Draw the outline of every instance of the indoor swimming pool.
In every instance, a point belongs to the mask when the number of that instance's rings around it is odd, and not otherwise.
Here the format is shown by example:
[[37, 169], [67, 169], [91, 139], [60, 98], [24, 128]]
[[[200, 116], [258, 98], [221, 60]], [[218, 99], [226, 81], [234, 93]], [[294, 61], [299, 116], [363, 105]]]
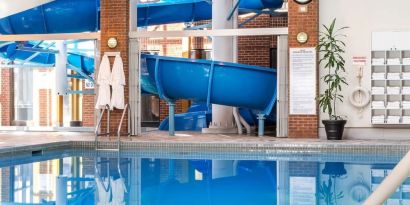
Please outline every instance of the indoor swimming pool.
[[[113, 152], [72, 149], [61, 151], [34, 151], [29, 155], [18, 155], [0, 158], [1, 187], [0, 192], [2, 204], [131, 204], [154, 205], [255, 205], [301, 205], [322, 204], [326, 205], [349, 204], [361, 204], [386, 176], [403, 155], [353, 154], [345, 153], [337, 154], [306, 152], [292, 152], [277, 154], [270, 153], [250, 155], [226, 152], [166, 152], [148, 150]], [[410, 204], [410, 177], [389, 200], [386, 204]]]

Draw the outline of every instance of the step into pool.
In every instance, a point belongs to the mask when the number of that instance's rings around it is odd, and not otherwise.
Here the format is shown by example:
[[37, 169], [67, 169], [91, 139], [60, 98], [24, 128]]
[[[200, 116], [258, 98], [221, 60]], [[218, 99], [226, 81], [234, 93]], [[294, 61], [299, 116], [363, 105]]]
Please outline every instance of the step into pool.
[[[127, 204], [150, 205], [313, 205], [321, 204], [331, 205], [350, 205], [361, 204], [389, 173], [402, 156], [398, 155], [375, 155], [367, 153], [362, 155], [345, 153], [331, 155], [320, 153], [302, 152], [277, 155], [268, 154], [248, 155], [225, 152], [199, 153], [187, 153], [179, 152], [158, 154], [155, 150], [114, 152], [74, 149], [44, 152], [35, 150], [29, 155], [6, 157], [0, 158], [1, 187], [0, 192], [1, 204]], [[410, 204], [410, 177], [390, 198], [386, 204]]]

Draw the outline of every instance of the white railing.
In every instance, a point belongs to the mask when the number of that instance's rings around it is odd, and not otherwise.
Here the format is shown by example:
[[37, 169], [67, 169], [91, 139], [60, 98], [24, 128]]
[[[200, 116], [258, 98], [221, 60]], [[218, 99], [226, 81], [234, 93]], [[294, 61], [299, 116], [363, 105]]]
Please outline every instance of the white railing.
[[368, 198], [363, 205], [382, 205], [397, 189], [410, 175], [410, 150], [396, 166], [392, 171]]

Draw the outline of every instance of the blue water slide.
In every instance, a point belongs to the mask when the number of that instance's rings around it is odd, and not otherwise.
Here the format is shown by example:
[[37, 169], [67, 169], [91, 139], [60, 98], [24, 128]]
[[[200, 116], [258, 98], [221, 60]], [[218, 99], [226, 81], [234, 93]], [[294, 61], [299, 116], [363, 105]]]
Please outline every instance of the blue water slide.
[[[238, 161], [237, 174], [233, 176], [220, 177], [216, 178], [212, 178], [212, 162], [209, 160], [190, 160], [188, 165], [203, 174], [202, 180], [186, 180], [181, 182], [176, 179], [171, 178], [166, 181], [154, 183], [146, 183], [144, 179], [142, 181], [141, 193], [142, 197], [142, 204], [159, 205], [172, 205], [179, 204], [183, 205], [192, 204], [209, 205], [213, 204], [220, 205], [276, 205], [277, 195], [276, 165], [275, 162], [249, 162], [244, 165], [242, 161]], [[142, 170], [143, 174], [150, 170]]]
[[39, 34], [62, 33], [91, 32], [99, 31], [99, 20], [100, 0], [56, 0], [51, 2], [5, 18], [0, 19], [0, 34]]
[[[201, 131], [203, 127], [204, 128], [207, 128], [210, 123], [212, 120], [212, 112], [209, 106], [204, 103], [196, 103], [194, 102], [189, 108], [186, 113], [182, 113], [178, 114], [175, 115], [175, 131]], [[169, 117], [167, 117], [160, 123], [159, 130], [165, 131], [169, 129]]]
[[268, 115], [271, 113], [276, 101], [276, 82], [277, 78], [276, 74], [276, 70], [254, 66], [215, 61], [169, 57], [153, 55], [141, 54], [141, 85], [144, 90], [149, 90], [154, 94], [158, 94], [161, 98], [171, 102], [180, 99], [186, 99], [198, 102], [203, 102], [208, 104], [217, 104], [251, 109], [256, 111], [261, 114]]
[[[92, 32], [100, 31], [100, 0], [55, 0], [55, 1], [0, 19], [0, 34], [38, 34], [61, 33]], [[212, 15], [212, 8], [210, 0], [161, 0], [156, 2], [144, 3], [138, 4], [138, 26], [144, 26], [188, 22], [211, 19]], [[274, 9], [282, 6], [283, 0], [241, 0], [239, 5], [240, 13], [247, 12], [250, 10], [260, 10], [266, 8]]]
[[[0, 56], [4, 58], [8, 59], [12, 61], [16, 60], [23, 61], [32, 56], [36, 51], [24, 50], [18, 50], [19, 47], [29, 48], [33, 48], [36, 44], [32, 42], [23, 42], [19, 43], [13, 42], [7, 43], [3, 42], [3, 45], [0, 41]], [[87, 75], [91, 75], [94, 71], [94, 58], [92, 57], [74, 53], [68, 53], [67, 58], [67, 63], [75, 68], [79, 69]], [[48, 65], [53, 66], [55, 63], [55, 54], [51, 53], [40, 53], [28, 62], [34, 64]]]
[[[212, 18], [212, 6], [210, 0], [161, 0], [158, 2], [154, 3], [138, 4], [138, 25], [143, 26], [158, 25], [163, 24], [185, 22], [191, 22], [203, 20], [208, 20]], [[241, 0], [239, 6], [239, 14], [244, 13], [241, 9], [246, 9], [248, 13], [250, 10], [261, 10], [265, 8], [271, 8], [273, 9], [281, 7], [283, 0]]]

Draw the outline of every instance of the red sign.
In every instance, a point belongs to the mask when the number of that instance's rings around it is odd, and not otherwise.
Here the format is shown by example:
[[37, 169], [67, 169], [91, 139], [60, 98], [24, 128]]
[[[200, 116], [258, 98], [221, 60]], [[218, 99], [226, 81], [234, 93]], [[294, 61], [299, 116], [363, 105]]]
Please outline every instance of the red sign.
[[365, 66], [367, 62], [367, 57], [363, 56], [353, 56], [353, 65], [360, 66]]

